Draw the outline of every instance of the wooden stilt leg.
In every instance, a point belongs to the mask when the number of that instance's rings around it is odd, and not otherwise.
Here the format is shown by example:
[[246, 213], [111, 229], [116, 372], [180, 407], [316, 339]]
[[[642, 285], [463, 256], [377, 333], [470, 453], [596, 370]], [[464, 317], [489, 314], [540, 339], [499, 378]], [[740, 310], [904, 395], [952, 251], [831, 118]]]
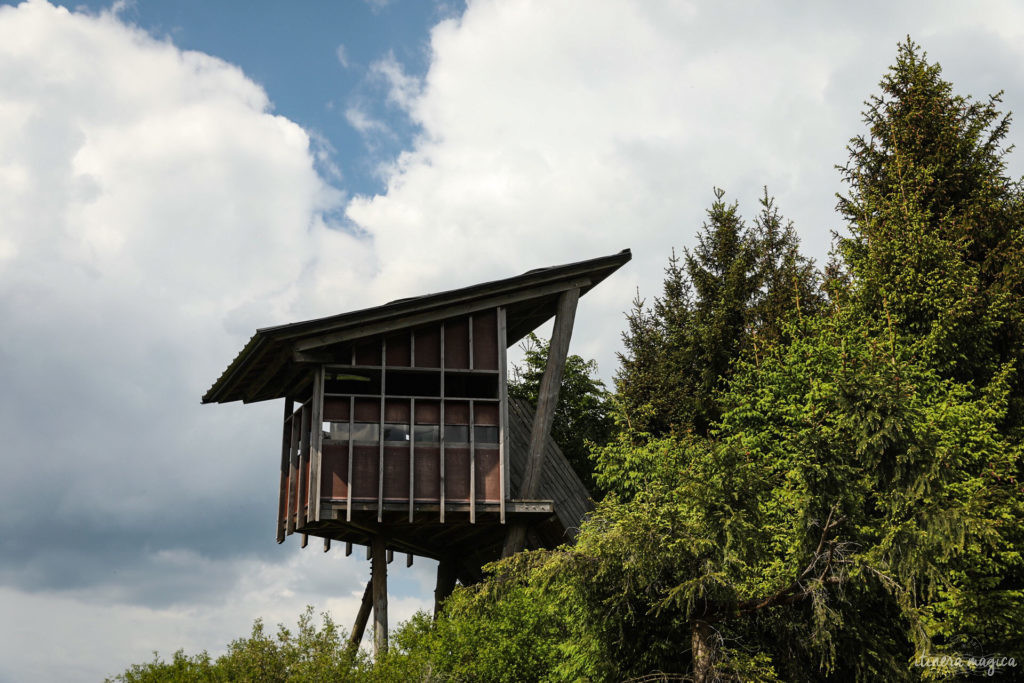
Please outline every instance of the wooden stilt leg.
[[388, 623], [387, 610], [388, 606], [387, 591], [387, 551], [384, 539], [380, 535], [373, 537], [372, 546], [372, 583], [374, 622], [374, 650], [375, 658], [385, 654], [388, 648]]
[[354, 652], [358, 647], [363, 637], [365, 629], [373, 604], [373, 581], [372, 577], [368, 582], [362, 598], [360, 606], [349, 640], [348, 646], [350, 651]]
[[438, 563], [437, 578], [435, 593], [434, 616], [436, 620], [444, 600], [453, 592], [455, 586], [457, 573], [455, 563], [447, 559], [443, 559]]

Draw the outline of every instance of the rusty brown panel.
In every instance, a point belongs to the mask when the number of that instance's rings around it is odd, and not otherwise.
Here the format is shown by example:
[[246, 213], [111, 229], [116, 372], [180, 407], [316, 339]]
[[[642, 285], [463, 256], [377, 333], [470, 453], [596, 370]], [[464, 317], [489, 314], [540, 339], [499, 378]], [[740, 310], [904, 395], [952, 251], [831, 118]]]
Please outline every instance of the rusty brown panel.
[[347, 443], [343, 445], [326, 445], [322, 446], [321, 467], [321, 497], [344, 500], [347, 496], [348, 454], [348, 447]]
[[455, 425], [469, 425], [469, 406], [468, 402], [460, 401], [445, 401], [445, 423]]
[[410, 405], [408, 399], [391, 399], [385, 401], [385, 417], [384, 422], [403, 423], [408, 424], [410, 419]]
[[378, 492], [379, 446], [359, 446], [353, 447], [353, 471], [352, 494], [353, 500], [377, 500]]
[[418, 400], [416, 402], [416, 413], [415, 418], [416, 424], [426, 424], [431, 425], [436, 424], [440, 424], [440, 403], [437, 401]]
[[369, 340], [365, 341], [361, 340], [355, 344], [355, 357], [357, 365], [380, 365], [381, 361], [381, 348], [379, 340]]
[[475, 492], [478, 501], [499, 502], [501, 488], [499, 467], [500, 455], [498, 449], [483, 449], [478, 447], [475, 452], [476, 477]]
[[445, 452], [445, 501], [469, 501], [469, 448], [454, 448], [446, 447]]
[[440, 497], [440, 449], [436, 447], [426, 447], [417, 445], [414, 452], [415, 466], [414, 479], [415, 495], [416, 501], [438, 501]]
[[431, 326], [433, 327], [421, 328], [414, 331], [415, 361], [416, 367], [435, 368], [440, 367], [440, 326]]
[[409, 494], [409, 447], [405, 446], [384, 447], [384, 489], [383, 494], [386, 501], [407, 501]]
[[477, 402], [474, 406], [474, 421], [476, 425], [499, 426], [499, 407], [497, 403], [487, 403]]
[[386, 363], [388, 366], [409, 367], [411, 363], [410, 333], [406, 330], [398, 334], [390, 336], [386, 338]]
[[469, 326], [467, 317], [445, 321], [444, 360], [445, 369], [467, 369], [469, 365]]
[[497, 314], [496, 309], [479, 313], [473, 315], [473, 357], [475, 369], [481, 369], [498, 370]]
[[354, 420], [358, 422], [380, 422], [380, 398], [355, 398]]
[[324, 401], [323, 414], [323, 421], [349, 422], [349, 398], [326, 397]]

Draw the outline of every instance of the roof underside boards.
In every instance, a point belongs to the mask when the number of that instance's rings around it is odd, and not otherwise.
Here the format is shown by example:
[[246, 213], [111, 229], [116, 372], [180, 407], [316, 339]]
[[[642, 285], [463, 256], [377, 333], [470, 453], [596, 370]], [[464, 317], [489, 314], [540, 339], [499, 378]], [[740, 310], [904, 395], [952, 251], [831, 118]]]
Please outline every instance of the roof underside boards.
[[[344, 503], [334, 508], [335, 518], [311, 524], [297, 532], [366, 545], [373, 535], [384, 533], [388, 549], [432, 558], [457, 557], [462, 563], [477, 567], [499, 558], [508, 526], [500, 524], [497, 512], [477, 513], [477, 523], [469, 523], [468, 510], [446, 512], [446, 523], [440, 524], [436, 509], [418, 511], [413, 522], [409, 522], [407, 505], [402, 504], [383, 515], [383, 524], [377, 524], [377, 510], [353, 511], [352, 522], [345, 522]], [[535, 507], [538, 512], [509, 512], [509, 523], [524, 522], [532, 527], [528, 538], [530, 547], [552, 547], [573, 540], [583, 519], [593, 508], [589, 491], [576, 474], [560, 449], [550, 436], [546, 440], [544, 469], [539, 500], [532, 505], [525, 503], [514, 507]], [[514, 493], [520, 485], [525, 466], [534, 411], [526, 401], [509, 400], [511, 486]], [[541, 512], [553, 503], [553, 513]]]
[[381, 306], [313, 320], [259, 329], [202, 398], [203, 403], [222, 403], [240, 400], [250, 402], [272, 399], [294, 394], [307, 379], [308, 365], [304, 359], [315, 360], [317, 351], [338, 343], [414, 327], [500, 306], [506, 307], [507, 343], [510, 347], [554, 315], [559, 295], [564, 291], [579, 287], [581, 296], [632, 258], [627, 248], [616, 254], [574, 263], [533, 270], [518, 276], [439, 293], [397, 300]]

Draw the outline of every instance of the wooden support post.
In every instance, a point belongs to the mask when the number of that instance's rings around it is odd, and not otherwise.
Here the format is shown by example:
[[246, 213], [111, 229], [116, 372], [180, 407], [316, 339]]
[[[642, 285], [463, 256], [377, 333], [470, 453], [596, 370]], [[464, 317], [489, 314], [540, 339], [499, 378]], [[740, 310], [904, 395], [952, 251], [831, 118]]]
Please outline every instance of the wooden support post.
[[457, 569], [455, 563], [448, 558], [444, 558], [439, 561], [437, 572], [437, 579], [435, 591], [434, 614], [434, 618], [437, 618], [445, 600], [452, 592], [455, 586], [457, 575]]
[[439, 429], [439, 442], [440, 446], [439, 455], [439, 496], [440, 500], [439, 511], [439, 520], [441, 524], [445, 524], [446, 491], [445, 468], [445, 434], [446, 430], [445, 419], [446, 390], [445, 383], [445, 343], [446, 329], [443, 321], [440, 326], [440, 401], [439, 418], [440, 422]]
[[[570, 289], [560, 294], [545, 370], [538, 393], [538, 403], [532, 427], [526, 467], [519, 494], [521, 499], [533, 499], [538, 495], [544, 464], [545, 444], [549, 435], [558, 401], [561, 382], [569, 346], [580, 289]], [[516, 524], [509, 527], [502, 553], [502, 557], [508, 557], [523, 549], [526, 536], [526, 525]]]
[[346, 541], [345, 546], [345, 556], [347, 557], [351, 555], [352, 553], [352, 542], [350, 541]]
[[323, 541], [323, 551], [326, 553], [330, 551], [331, 547], [331, 539], [329, 538], [324, 538]]
[[387, 588], [387, 551], [384, 538], [377, 534], [372, 541], [373, 554], [372, 561], [372, 584], [374, 623], [374, 653], [376, 658], [386, 654], [388, 647], [388, 620], [387, 611], [388, 607]]
[[[307, 523], [307, 515], [309, 496], [309, 488], [310, 480], [309, 475], [310, 417], [310, 403], [302, 404], [295, 417], [299, 420], [298, 464], [298, 483], [294, 514], [296, 518], [296, 528], [304, 528]], [[303, 547], [306, 543], [304, 538]]]
[[413, 565], [414, 557], [413, 553], [407, 553], [406, 561], [406, 565], [407, 567], [411, 567]]
[[476, 485], [475, 442], [475, 425], [474, 400], [469, 400], [469, 433], [470, 447], [469, 470], [469, 520], [471, 524], [476, 524]]
[[506, 502], [510, 495], [508, 464], [508, 403], [507, 380], [507, 350], [506, 345], [507, 335], [506, 312], [504, 307], [498, 307], [497, 312], [498, 329], [497, 333], [499, 378], [499, 447], [500, 451], [499, 469], [500, 491], [500, 524], [506, 524]]
[[373, 603], [373, 582], [372, 578], [367, 583], [352, 631], [350, 635], [348, 646], [353, 653], [358, 647], [362, 639], [369, 617]]
[[283, 432], [282, 441], [279, 499], [279, 512], [277, 522], [277, 530], [276, 539], [279, 544], [285, 541], [287, 512], [289, 501], [290, 482], [289, 478], [290, 456], [291, 433], [290, 418], [293, 411], [294, 404], [292, 399], [286, 398], [284, 402]]
[[384, 461], [384, 451], [386, 400], [386, 339], [381, 339], [381, 385], [380, 408], [379, 453], [378, 474], [377, 523], [383, 523], [383, 509], [384, 505], [383, 498], [385, 472]]

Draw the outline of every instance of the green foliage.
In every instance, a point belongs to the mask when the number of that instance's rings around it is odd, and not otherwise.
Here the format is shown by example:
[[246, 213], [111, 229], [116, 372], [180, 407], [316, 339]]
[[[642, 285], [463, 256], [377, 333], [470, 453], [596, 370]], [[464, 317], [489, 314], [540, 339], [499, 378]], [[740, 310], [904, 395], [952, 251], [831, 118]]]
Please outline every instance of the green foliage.
[[[606, 443], [614, 430], [609, 393], [601, 380], [596, 377], [597, 365], [594, 360], [585, 360], [577, 355], [569, 355], [566, 360], [551, 434], [582, 481], [589, 485], [592, 479], [593, 465], [589, 455], [590, 445]], [[540, 386], [549, 353], [549, 342], [530, 333], [521, 345], [524, 355], [523, 366], [514, 366], [508, 389], [510, 398], [526, 399], [536, 409]]]
[[706, 434], [721, 415], [717, 395], [730, 375], [732, 364], [742, 353], [781, 341], [785, 322], [804, 314], [813, 315], [823, 304], [818, 275], [812, 262], [799, 254], [799, 241], [791, 224], [784, 221], [766, 189], [752, 230], [745, 227], [736, 204], [726, 204], [723, 191], [718, 189], [693, 251], [685, 250], [681, 263], [673, 251], [666, 269], [662, 294], [649, 310], [638, 295], [627, 318], [628, 330], [622, 335], [626, 352], [620, 355], [621, 368], [615, 379], [624, 421], [635, 432], [665, 435], [673, 432]]
[[[205, 652], [189, 657], [179, 650], [168, 663], [155, 654], [152, 662], [134, 666], [109, 680], [124, 683], [219, 682], [236, 681], [310, 683], [321, 681], [345, 681], [364, 680], [375, 675], [372, 667], [362, 653], [352, 653], [347, 650], [347, 634], [336, 626], [328, 615], [323, 613], [319, 629], [314, 622], [312, 606], [299, 616], [298, 629], [294, 632], [282, 625], [278, 626], [277, 636], [269, 636], [261, 620], [256, 620], [248, 637], [235, 640], [229, 645], [226, 653], [214, 660]], [[378, 680], [405, 680], [400, 678]]]
[[[1024, 200], [1021, 183], [1007, 177], [1004, 144], [1011, 117], [998, 112], [999, 94], [983, 102], [954, 94], [952, 84], [942, 79], [940, 65], [927, 63], [926, 55], [909, 39], [900, 46], [896, 63], [881, 81], [881, 94], [870, 99], [864, 116], [869, 132], [850, 141], [850, 160], [841, 170], [850, 190], [837, 205], [848, 221], [852, 235], [840, 245], [855, 286], [852, 300], [866, 315], [887, 314], [898, 331], [922, 337], [928, 343], [920, 349], [943, 374], [982, 388], [1011, 360], [1020, 368], [1024, 357]], [[1009, 423], [1016, 427], [1021, 422], [1024, 376], [1011, 377]]]

